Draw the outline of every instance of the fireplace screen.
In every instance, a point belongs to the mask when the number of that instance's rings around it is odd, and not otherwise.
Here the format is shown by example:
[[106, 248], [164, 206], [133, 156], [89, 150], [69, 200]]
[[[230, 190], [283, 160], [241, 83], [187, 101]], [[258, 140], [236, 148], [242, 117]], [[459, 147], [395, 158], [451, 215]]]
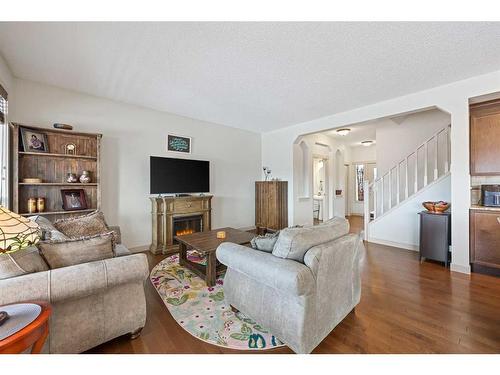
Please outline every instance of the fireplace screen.
[[[197, 216], [182, 217], [178, 217], [173, 219], [173, 236], [180, 236], [202, 231], [202, 215], [195, 215]], [[174, 244], [176, 242], [174, 238]]]

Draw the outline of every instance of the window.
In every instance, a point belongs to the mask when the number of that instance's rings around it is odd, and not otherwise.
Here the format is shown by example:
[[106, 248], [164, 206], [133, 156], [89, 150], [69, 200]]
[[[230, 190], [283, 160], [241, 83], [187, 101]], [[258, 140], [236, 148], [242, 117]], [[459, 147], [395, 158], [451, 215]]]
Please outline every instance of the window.
[[0, 84], [0, 205], [7, 207], [8, 203], [7, 170], [7, 162], [8, 154], [7, 150], [8, 146], [8, 138], [7, 113], [8, 105], [7, 98], [8, 96], [6, 91]]
[[356, 188], [356, 201], [364, 201], [364, 182], [365, 166], [362, 164], [358, 164], [360, 165], [355, 165]]

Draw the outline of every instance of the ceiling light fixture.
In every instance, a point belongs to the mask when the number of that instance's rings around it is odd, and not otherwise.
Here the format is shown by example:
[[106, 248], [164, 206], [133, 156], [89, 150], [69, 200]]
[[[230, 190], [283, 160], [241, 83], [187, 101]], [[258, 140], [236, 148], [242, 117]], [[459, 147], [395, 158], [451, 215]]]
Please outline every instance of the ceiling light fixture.
[[345, 136], [352, 130], [347, 128], [341, 128], [343, 129], [339, 129], [335, 132], [338, 132], [336, 133], [342, 136]]
[[373, 143], [373, 141], [371, 140], [365, 140], [367, 141], [362, 141], [361, 144], [366, 147], [368, 147], [372, 145]]

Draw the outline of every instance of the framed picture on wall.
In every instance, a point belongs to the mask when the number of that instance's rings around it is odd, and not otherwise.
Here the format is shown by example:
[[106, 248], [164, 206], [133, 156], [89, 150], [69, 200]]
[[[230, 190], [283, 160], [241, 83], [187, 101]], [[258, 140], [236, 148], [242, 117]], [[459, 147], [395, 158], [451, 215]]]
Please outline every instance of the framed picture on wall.
[[45, 133], [38, 131], [26, 128], [20, 128], [21, 137], [23, 146], [23, 152], [31, 152], [48, 153], [49, 151], [47, 135]]
[[189, 155], [191, 152], [191, 137], [182, 136], [178, 135], [168, 134], [167, 137], [167, 151], [172, 152], [188, 153]]

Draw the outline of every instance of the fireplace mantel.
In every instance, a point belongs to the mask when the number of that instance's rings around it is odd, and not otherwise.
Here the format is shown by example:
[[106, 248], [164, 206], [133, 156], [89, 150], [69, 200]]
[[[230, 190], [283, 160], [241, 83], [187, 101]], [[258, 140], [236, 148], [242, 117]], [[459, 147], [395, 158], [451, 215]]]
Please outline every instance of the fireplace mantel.
[[202, 231], [211, 231], [211, 195], [198, 195], [196, 196], [188, 196], [176, 197], [172, 196], [156, 197], [151, 197], [152, 209], [152, 242], [150, 246], [150, 251], [154, 254], [170, 254], [178, 252], [178, 245], [174, 244], [173, 224], [174, 218], [178, 217], [198, 215], [202, 215]]

